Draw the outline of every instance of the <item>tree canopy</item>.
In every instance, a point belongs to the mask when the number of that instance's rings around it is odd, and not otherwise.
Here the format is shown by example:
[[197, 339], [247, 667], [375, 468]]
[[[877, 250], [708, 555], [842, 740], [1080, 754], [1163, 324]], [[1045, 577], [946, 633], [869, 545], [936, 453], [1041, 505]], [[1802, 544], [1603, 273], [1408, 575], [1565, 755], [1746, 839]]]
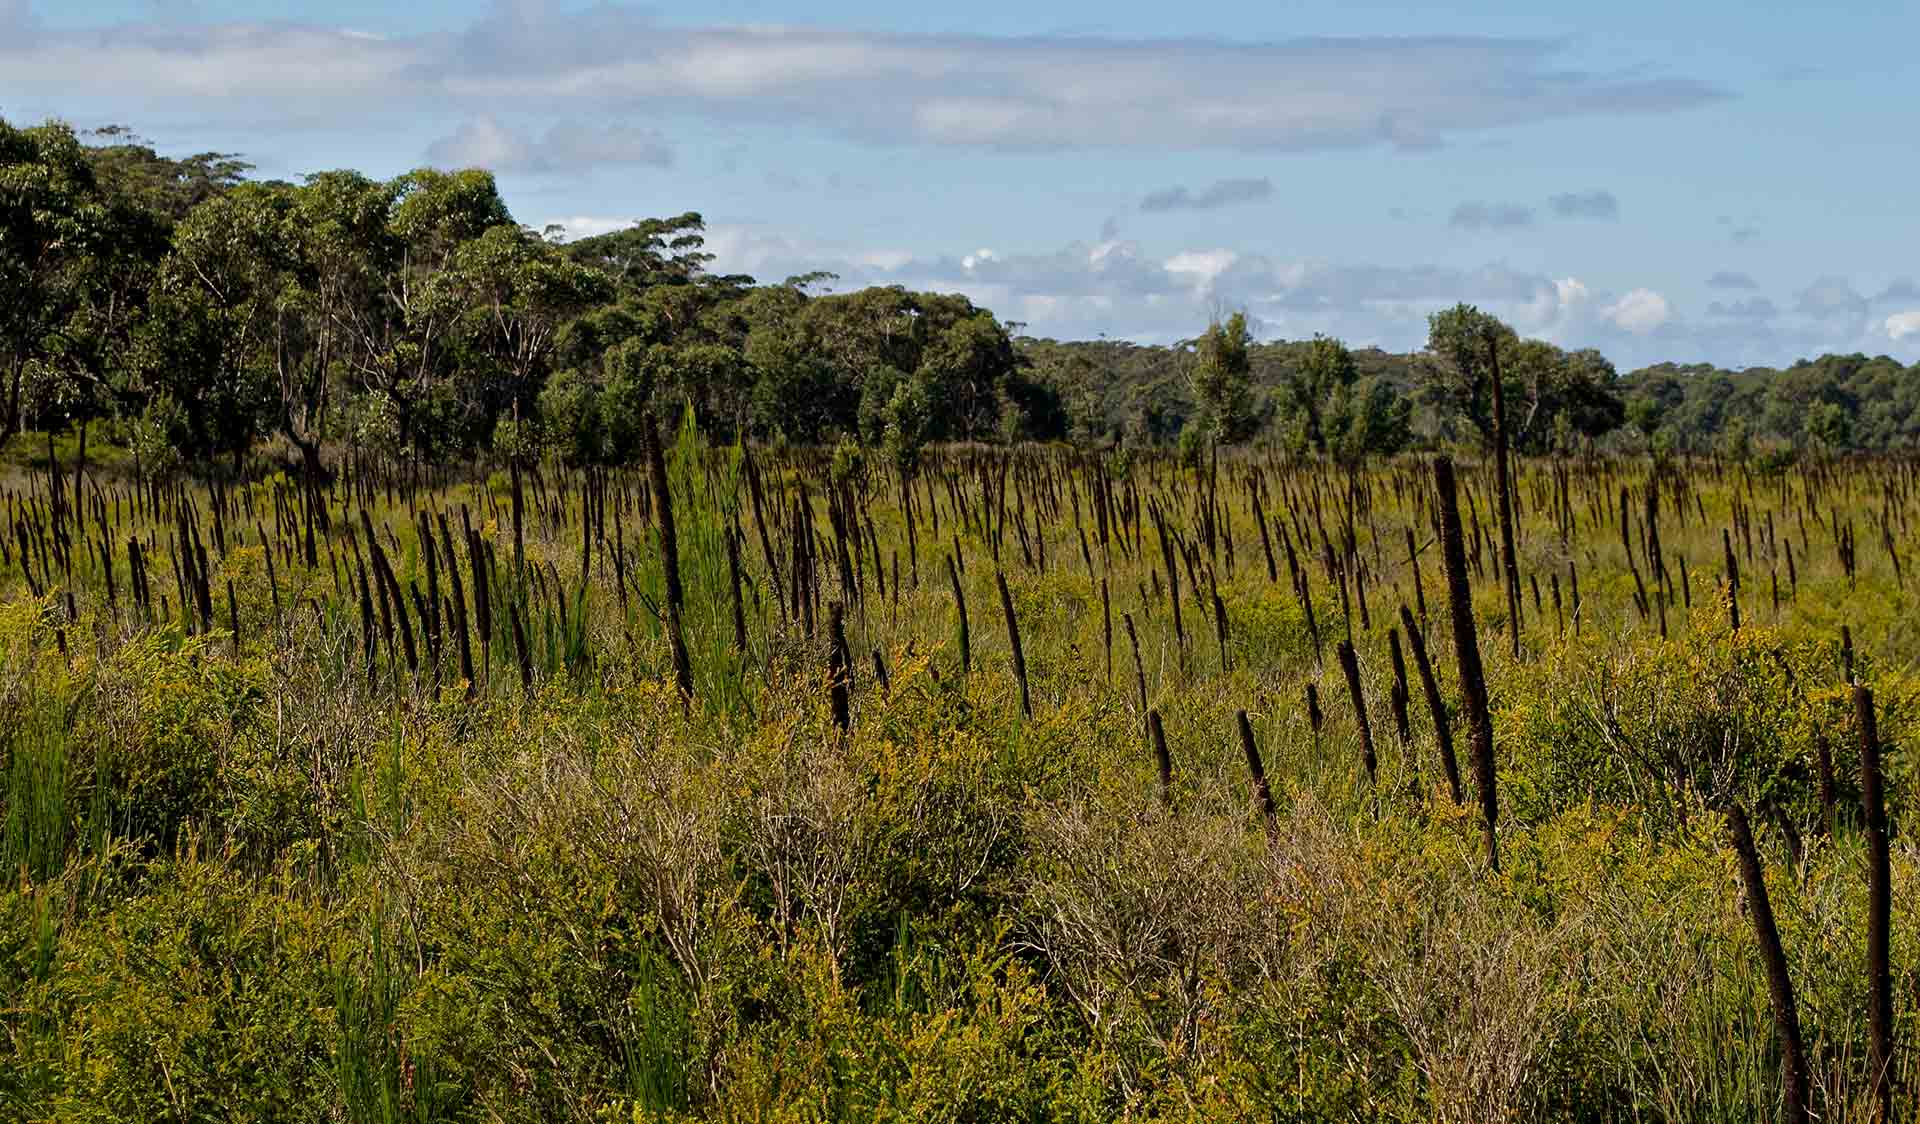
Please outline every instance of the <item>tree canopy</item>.
[[822, 293], [820, 272], [769, 284], [713, 272], [700, 212], [638, 219], [624, 229], [571, 241], [517, 223], [488, 172], [423, 168], [385, 181], [338, 169], [287, 182], [249, 180], [249, 164], [228, 152], [165, 157], [122, 126], [81, 133], [58, 121], [26, 128], [0, 124], [0, 446], [24, 429], [63, 431], [101, 423], [153, 465], [242, 455], [261, 441], [280, 437], [315, 469], [327, 444], [430, 459], [469, 455], [504, 443], [585, 463], [617, 463], [637, 455], [636, 411], [688, 407], [716, 437], [811, 443], [856, 439], [910, 466], [926, 441], [1070, 440], [1079, 443], [1262, 443], [1351, 463], [1418, 444], [1488, 440], [1497, 370], [1514, 448], [1527, 454], [1570, 449], [1590, 439], [1683, 451], [1748, 451], [1759, 443], [1830, 451], [1912, 445], [1920, 436], [1920, 379], [1893, 359], [1828, 355], [1776, 371], [1662, 365], [1621, 376], [1602, 355], [1529, 338], [1468, 304], [1434, 313], [1425, 348], [1409, 356], [1330, 339], [1260, 341], [1243, 311], [1215, 320], [1196, 339], [1165, 345], [1027, 338], [964, 296], [885, 287]]

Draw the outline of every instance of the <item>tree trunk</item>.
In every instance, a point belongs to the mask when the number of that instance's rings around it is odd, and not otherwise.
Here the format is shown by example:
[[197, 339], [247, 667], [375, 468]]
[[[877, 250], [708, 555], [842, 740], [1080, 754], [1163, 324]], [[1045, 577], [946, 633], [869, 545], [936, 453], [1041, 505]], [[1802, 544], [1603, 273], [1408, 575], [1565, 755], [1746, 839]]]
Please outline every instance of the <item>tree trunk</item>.
[[21, 421], [20, 401], [24, 378], [25, 362], [23, 357], [16, 355], [12, 361], [4, 403], [0, 403], [0, 450], [1, 452], [20, 431]]

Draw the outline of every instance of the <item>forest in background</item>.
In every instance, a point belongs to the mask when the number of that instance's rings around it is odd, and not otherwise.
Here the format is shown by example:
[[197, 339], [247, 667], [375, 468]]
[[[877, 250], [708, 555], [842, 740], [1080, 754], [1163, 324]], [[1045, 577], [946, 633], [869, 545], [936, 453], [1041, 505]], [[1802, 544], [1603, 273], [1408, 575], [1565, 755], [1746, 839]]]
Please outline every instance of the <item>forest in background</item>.
[[[141, 475], [242, 457], [276, 438], [316, 470], [322, 445], [429, 463], [480, 455], [523, 462], [554, 454], [576, 466], [630, 463], [638, 451], [635, 410], [658, 393], [685, 401], [708, 434], [801, 445], [856, 441], [908, 464], [928, 442], [1062, 440], [1084, 446], [1243, 443], [1352, 459], [1486, 437], [1492, 369], [1516, 408], [1514, 446], [1525, 453], [1572, 449], [1593, 438], [1620, 452], [1763, 454], [1908, 448], [1920, 432], [1920, 378], [1888, 356], [1827, 355], [1780, 369], [1664, 364], [1620, 375], [1602, 354], [1527, 339], [1466, 305], [1435, 316], [1427, 348], [1400, 355], [1326, 340], [1257, 342], [1239, 315], [1172, 346], [1029, 338], [963, 296], [884, 287], [824, 294], [830, 273], [767, 282], [711, 271], [699, 213], [639, 220], [623, 231], [572, 241], [516, 223], [488, 172], [421, 169], [387, 181], [331, 170], [294, 183], [249, 180], [250, 165], [231, 153], [165, 157], [122, 126], [80, 133], [58, 121], [27, 128], [0, 126], [0, 444], [32, 430], [76, 456], [129, 456]], [[1498, 354], [1466, 344], [1492, 329]]]

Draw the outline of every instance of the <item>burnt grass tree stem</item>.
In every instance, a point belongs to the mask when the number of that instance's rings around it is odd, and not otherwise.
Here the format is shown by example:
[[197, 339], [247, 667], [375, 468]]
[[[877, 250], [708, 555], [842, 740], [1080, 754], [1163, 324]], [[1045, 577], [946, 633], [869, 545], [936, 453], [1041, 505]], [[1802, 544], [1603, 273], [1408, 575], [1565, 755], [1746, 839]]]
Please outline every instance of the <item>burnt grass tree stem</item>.
[[1780, 1119], [1790, 1122], [1810, 1121], [1808, 1107], [1809, 1071], [1798, 1018], [1794, 990], [1765, 883], [1763, 871], [1746, 812], [1737, 802], [1726, 810], [1728, 830], [1739, 861], [1740, 871], [1756, 936], [1767, 971], [1771, 1006], [1779, 1045], [1783, 1103]]
[[1464, 803], [1461, 778], [1453, 744], [1450, 720], [1426, 646], [1423, 634], [1407, 607], [1402, 603], [1400, 613], [1434, 724], [1437, 747], [1452, 800], [1456, 805]]
[[958, 640], [962, 678], [970, 674], [971, 667], [970, 648], [970, 630], [965, 595], [953, 554], [948, 554], [946, 558], [946, 566], [955, 600], [958, 628]]
[[1237, 729], [1249, 771], [1255, 799], [1262, 814], [1269, 839], [1274, 841], [1278, 836], [1277, 810], [1261, 757], [1256, 744], [1249, 718], [1245, 710], [1238, 710], [1236, 714]]
[[1032, 714], [1027, 670], [1018, 622], [1009, 589], [1002, 571], [996, 568], [995, 576], [1009, 638], [1014, 674], [1017, 682], [1023, 716], [1031, 720]]
[[1387, 631], [1391, 662], [1394, 678], [1390, 696], [1390, 707], [1398, 738], [1404, 750], [1411, 740], [1411, 733], [1408, 706], [1410, 698], [1406, 667], [1398, 630], [1389, 626]]
[[1352, 701], [1360, 737], [1363, 763], [1366, 769], [1368, 782], [1373, 783], [1377, 778], [1377, 758], [1373, 743], [1370, 720], [1367, 713], [1355, 650], [1349, 641], [1343, 640], [1338, 643], [1336, 651]]
[[1861, 684], [1853, 690], [1861, 758], [1860, 769], [1867, 849], [1869, 890], [1867, 928], [1867, 950], [1870, 1028], [1869, 1079], [1879, 1124], [1887, 1124], [1892, 1118], [1892, 1075], [1894, 1036], [1891, 965], [1891, 877], [1888, 829], [1875, 707], [1871, 689]]
[[1517, 661], [1520, 656], [1521, 602], [1516, 554], [1511, 482], [1509, 472], [1509, 442], [1504, 407], [1503, 381], [1499, 361], [1498, 336], [1489, 334], [1487, 341], [1491, 373], [1492, 415], [1495, 461], [1495, 475], [1501, 536], [1503, 577], [1508, 610], [1508, 626], [1512, 655]]
[[[438, 517], [442, 548], [447, 560], [447, 567], [452, 595], [453, 614], [452, 627], [456, 630], [457, 647], [466, 696], [472, 697], [476, 687], [475, 669], [472, 657], [464, 583], [458, 558], [454, 551], [451, 532], [445, 513], [441, 512]], [[470, 556], [469, 567], [474, 562]]]
[[1838, 834], [1838, 810], [1835, 773], [1830, 741], [1824, 732], [1816, 730], [1814, 734], [1817, 793], [1822, 811], [1822, 829], [1830, 837]]
[[836, 600], [829, 604], [829, 680], [830, 702], [834, 724], [843, 735], [849, 731], [852, 676], [850, 651], [845, 632], [845, 607], [843, 602]]
[[511, 625], [512, 635], [515, 646], [523, 692], [530, 696], [533, 689], [533, 670], [524, 621], [524, 605], [516, 601], [510, 608]]
[[1164, 807], [1172, 809], [1172, 763], [1165, 736], [1163, 719], [1157, 709], [1148, 710], [1147, 723], [1151, 745], [1151, 750], [1155, 760], [1159, 782], [1159, 796]]
[[1444, 455], [1434, 462], [1434, 474], [1440, 509], [1445, 570], [1464, 704], [1473, 751], [1473, 762], [1481, 809], [1489, 868], [1498, 873], [1497, 816], [1498, 809], [1489, 700], [1477, 638], [1458, 503], [1453, 462]]
[[651, 411], [642, 411], [642, 425], [650, 482], [656, 505], [656, 519], [661, 541], [661, 552], [665, 589], [667, 628], [676, 685], [684, 700], [691, 700], [694, 688], [690, 659], [684, 636], [682, 615], [684, 595], [679, 567], [678, 544], [672, 500], [663, 451], [655, 419]]
[[742, 574], [739, 545], [740, 535], [736, 525], [726, 529], [725, 540], [728, 558], [730, 590], [730, 600], [733, 629], [733, 642], [735, 650], [743, 655], [748, 651], [748, 634], [744, 611], [742, 587]]
[[1123, 613], [1123, 621], [1129, 638], [1133, 659], [1139, 708], [1144, 712], [1148, 710], [1148, 691], [1141, 651], [1136, 628], [1131, 613]]

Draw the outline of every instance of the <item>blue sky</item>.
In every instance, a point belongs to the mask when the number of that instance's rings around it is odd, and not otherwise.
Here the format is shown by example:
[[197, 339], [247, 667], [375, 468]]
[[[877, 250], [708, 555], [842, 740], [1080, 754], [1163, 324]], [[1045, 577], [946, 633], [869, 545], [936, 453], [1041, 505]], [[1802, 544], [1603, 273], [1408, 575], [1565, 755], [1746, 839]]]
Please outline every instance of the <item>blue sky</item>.
[[330, 0], [0, 0], [0, 115], [130, 125], [165, 150], [232, 149], [279, 177], [343, 165], [386, 176], [426, 163], [491, 166], [519, 219], [589, 233], [649, 215], [702, 211], [721, 266], [772, 280], [816, 267], [840, 273], [839, 288], [885, 282], [963, 292], [1040, 335], [1164, 340], [1193, 334], [1215, 312], [1244, 308], [1267, 339], [1329, 333], [1402, 351], [1420, 345], [1427, 312], [1463, 299], [1500, 313], [1528, 334], [1603, 350], [1624, 369], [1658, 360], [1777, 364], [1832, 349], [1920, 358], [1919, 118], [1914, 111], [1920, 4], [1854, 2], [1807, 8], [1628, 0], [1610, 5], [1189, 2], [1130, 12], [1106, 2], [940, 6], [841, 0], [814, 3], [586, 4], [552, 0]]

